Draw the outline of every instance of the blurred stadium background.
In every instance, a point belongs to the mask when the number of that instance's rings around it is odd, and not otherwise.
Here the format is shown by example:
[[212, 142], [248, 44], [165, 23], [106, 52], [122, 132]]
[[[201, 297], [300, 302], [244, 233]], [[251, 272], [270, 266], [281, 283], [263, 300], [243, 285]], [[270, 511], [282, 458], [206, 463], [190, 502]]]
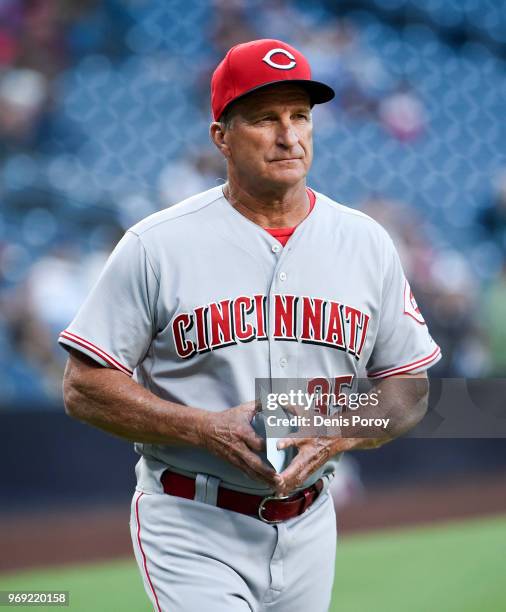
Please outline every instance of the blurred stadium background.
[[[69, 323], [122, 232], [141, 218], [225, 179], [224, 164], [209, 142], [209, 79], [213, 68], [232, 44], [260, 37], [281, 38], [302, 50], [311, 60], [315, 77], [330, 83], [338, 91], [334, 102], [314, 110], [315, 160], [308, 184], [345, 204], [363, 210], [385, 225], [395, 240], [421, 309], [445, 357], [430, 373], [442, 377], [503, 377], [506, 371], [506, 8], [505, 0], [151, 0], [1, 0], [0, 5], [0, 417], [1, 447], [0, 568], [5, 570], [128, 554], [128, 499], [133, 483], [133, 452], [127, 444], [70, 421], [62, 414], [61, 381], [66, 355], [56, 344], [57, 335]], [[358, 452], [344, 468], [336, 496], [343, 532], [506, 511], [506, 456], [503, 440], [400, 440], [372, 454]]]

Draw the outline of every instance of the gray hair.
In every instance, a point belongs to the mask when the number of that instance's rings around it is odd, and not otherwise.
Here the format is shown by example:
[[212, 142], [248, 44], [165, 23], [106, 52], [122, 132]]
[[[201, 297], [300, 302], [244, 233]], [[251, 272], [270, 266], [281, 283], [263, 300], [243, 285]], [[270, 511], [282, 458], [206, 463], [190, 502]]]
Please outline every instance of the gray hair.
[[233, 123], [234, 115], [230, 108], [226, 108], [222, 114], [219, 119], [219, 123], [221, 124], [222, 128], [223, 131], [227, 131], [226, 130], [231, 128]]

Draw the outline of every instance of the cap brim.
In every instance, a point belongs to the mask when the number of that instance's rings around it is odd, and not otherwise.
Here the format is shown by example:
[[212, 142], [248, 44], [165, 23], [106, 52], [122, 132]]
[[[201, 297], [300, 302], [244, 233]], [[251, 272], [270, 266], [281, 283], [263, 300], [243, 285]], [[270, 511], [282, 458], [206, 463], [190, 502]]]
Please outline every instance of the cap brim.
[[[335, 97], [335, 91], [329, 86], [321, 82], [312, 80], [294, 80], [288, 82], [297, 83], [307, 89], [313, 104], [318, 104], [327, 102], [331, 100]], [[281, 82], [286, 82], [288, 81], [278, 81]]]
[[330, 86], [318, 81], [303, 79], [281, 79], [261, 84], [251, 89], [235, 98], [226, 105], [221, 114], [233, 104], [253, 92], [277, 84], [295, 83], [300, 85], [308, 91], [310, 97], [311, 105], [324, 103], [332, 100], [335, 96], [335, 91]]

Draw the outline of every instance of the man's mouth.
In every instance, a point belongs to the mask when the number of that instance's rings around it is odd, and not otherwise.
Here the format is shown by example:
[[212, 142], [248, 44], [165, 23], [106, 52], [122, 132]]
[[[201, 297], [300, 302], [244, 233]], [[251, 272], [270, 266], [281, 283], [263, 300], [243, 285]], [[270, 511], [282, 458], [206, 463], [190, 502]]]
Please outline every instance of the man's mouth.
[[299, 157], [292, 158], [294, 157], [290, 158], [283, 158], [271, 160], [271, 162], [280, 162], [293, 161], [297, 161], [303, 159]]

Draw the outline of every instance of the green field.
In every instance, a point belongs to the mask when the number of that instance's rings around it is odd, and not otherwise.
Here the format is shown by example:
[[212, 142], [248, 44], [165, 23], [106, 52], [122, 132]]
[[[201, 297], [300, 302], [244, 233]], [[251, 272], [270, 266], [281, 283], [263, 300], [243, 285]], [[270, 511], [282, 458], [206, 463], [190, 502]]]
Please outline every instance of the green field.
[[[374, 533], [347, 537], [339, 542], [332, 612], [506, 612], [506, 516], [491, 519], [441, 525], [437, 527]], [[135, 563], [128, 561], [58, 570], [30, 572], [0, 577], [0, 590], [69, 590], [71, 600], [70, 609], [77, 612], [146, 612], [152, 609], [146, 598]], [[17, 610], [54, 610], [58, 608], [43, 607], [34, 608], [16, 606]]]

